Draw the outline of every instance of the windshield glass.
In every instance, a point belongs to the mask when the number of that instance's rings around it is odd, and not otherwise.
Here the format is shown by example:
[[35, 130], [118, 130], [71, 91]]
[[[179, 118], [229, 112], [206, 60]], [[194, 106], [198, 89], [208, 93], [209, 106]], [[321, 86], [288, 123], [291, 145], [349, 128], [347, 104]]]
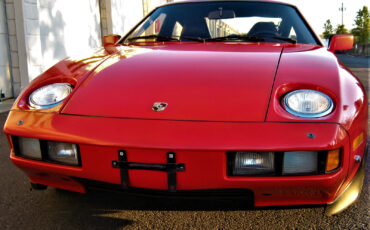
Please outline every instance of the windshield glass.
[[310, 44], [319, 44], [294, 7], [281, 4], [262, 2], [226, 2], [210, 2], [188, 3], [177, 4], [164, 6], [157, 9], [127, 35], [123, 43], [153, 42], [164, 41], [186, 41], [215, 42], [234, 41], [239, 42], [243, 41], [262, 42], [284, 42]]

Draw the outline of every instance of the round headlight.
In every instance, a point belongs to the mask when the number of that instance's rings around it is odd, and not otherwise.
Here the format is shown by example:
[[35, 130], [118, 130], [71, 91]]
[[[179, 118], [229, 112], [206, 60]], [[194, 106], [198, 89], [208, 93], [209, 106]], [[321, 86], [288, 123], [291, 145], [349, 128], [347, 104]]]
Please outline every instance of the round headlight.
[[40, 109], [44, 109], [53, 107], [57, 105], [63, 101], [71, 92], [73, 87], [69, 84], [65, 83], [57, 83], [53, 84], [47, 85], [36, 90], [30, 95], [29, 100], [29, 104], [33, 107]]
[[325, 94], [318, 91], [305, 89], [303, 90], [298, 90], [291, 92], [285, 96], [284, 101], [284, 105], [286, 110], [290, 113], [294, 115], [299, 117], [312, 118], [316, 118], [325, 116], [332, 112], [333, 108], [333, 103], [330, 97]]

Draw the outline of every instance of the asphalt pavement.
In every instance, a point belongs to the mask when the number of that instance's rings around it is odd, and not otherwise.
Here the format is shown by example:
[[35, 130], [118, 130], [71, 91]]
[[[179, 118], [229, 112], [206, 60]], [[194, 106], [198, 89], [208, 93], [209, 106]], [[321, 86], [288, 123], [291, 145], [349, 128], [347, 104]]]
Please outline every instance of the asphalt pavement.
[[[1, 131], [0, 136], [0, 229], [107, 229], [240, 229], [369, 229], [369, 179], [370, 167], [368, 162], [364, 187], [358, 202], [342, 213], [331, 217], [324, 216], [325, 206], [301, 206], [256, 208], [252, 207], [241, 200], [181, 200], [143, 197], [102, 191], [92, 191], [87, 194], [79, 194], [51, 188], [41, 191], [30, 190], [28, 178], [9, 161], [9, 147], [5, 136]], [[369, 66], [352, 68], [353, 73], [358, 68], [366, 68], [366, 72], [359, 72], [360, 78], [364, 83], [368, 85], [369, 71]], [[0, 113], [0, 125], [3, 126], [8, 113]], [[351, 61], [356, 62], [358, 58]]]

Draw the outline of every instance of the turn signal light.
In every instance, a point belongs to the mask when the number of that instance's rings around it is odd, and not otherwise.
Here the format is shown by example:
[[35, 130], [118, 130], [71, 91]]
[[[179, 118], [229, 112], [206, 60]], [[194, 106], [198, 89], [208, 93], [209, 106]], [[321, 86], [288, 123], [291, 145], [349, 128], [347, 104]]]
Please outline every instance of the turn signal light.
[[364, 140], [364, 134], [362, 133], [356, 137], [353, 142], [353, 150], [357, 149], [357, 147], [359, 147], [362, 143]]
[[326, 170], [324, 171], [328, 172], [332, 171], [338, 168], [340, 163], [340, 149], [338, 149], [329, 151], [328, 152], [326, 166]]

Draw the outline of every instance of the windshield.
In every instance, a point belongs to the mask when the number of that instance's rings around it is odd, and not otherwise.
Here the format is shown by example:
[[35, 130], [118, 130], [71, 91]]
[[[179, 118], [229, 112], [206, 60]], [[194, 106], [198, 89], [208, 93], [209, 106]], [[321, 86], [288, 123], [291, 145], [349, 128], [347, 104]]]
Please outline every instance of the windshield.
[[262, 42], [284, 42], [308, 44], [318, 44], [317, 40], [300, 16], [294, 7], [282, 4], [262, 2], [228, 2], [210, 2], [188, 3], [176, 4], [164, 6], [157, 9], [127, 35], [123, 40], [124, 43], [156, 42], [161, 41], [184, 41], [215, 42], [234, 41], [239, 42], [243, 41]]

